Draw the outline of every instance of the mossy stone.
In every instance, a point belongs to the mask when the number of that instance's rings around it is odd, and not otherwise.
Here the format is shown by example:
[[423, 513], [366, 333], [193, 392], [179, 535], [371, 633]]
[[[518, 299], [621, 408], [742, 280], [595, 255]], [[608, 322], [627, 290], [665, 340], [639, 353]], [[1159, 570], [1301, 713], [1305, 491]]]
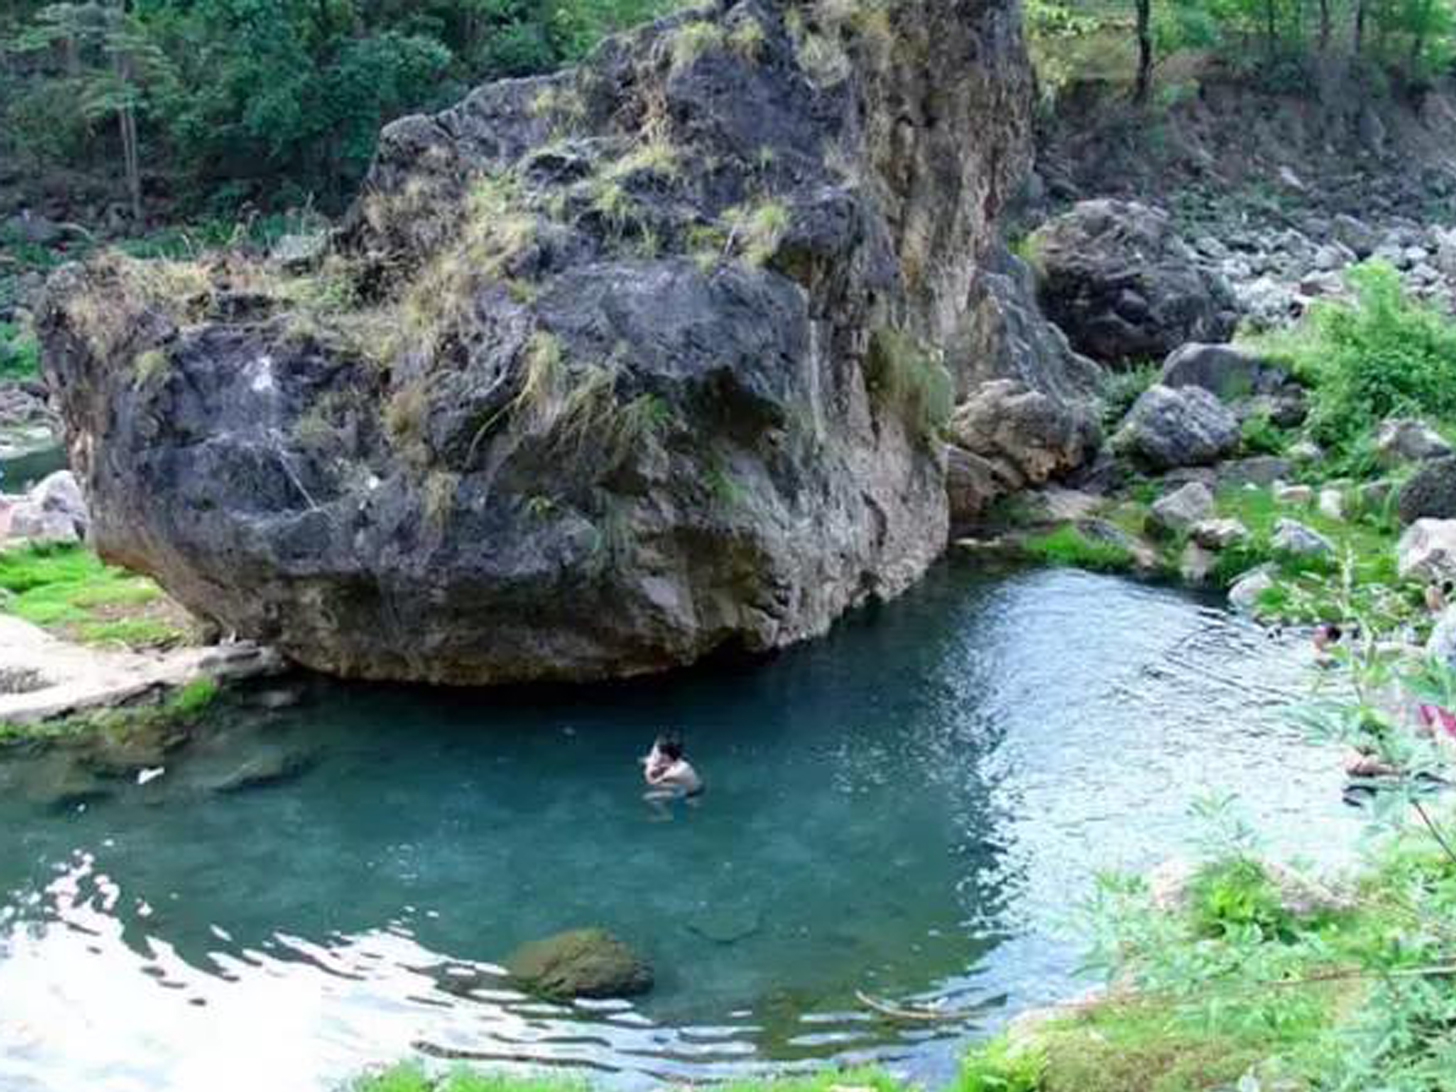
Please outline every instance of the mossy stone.
[[644, 994], [652, 988], [654, 979], [650, 964], [619, 939], [601, 928], [586, 928], [566, 931], [523, 945], [505, 963], [518, 985], [529, 992], [554, 999], [624, 997]]

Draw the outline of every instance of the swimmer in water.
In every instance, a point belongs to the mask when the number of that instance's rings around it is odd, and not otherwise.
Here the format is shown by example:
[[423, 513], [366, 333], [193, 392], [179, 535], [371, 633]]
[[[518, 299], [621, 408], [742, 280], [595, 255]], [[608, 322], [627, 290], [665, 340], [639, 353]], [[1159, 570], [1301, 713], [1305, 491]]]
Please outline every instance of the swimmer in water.
[[674, 799], [691, 799], [701, 794], [704, 786], [697, 772], [684, 756], [682, 742], [674, 735], [659, 736], [649, 754], [642, 759], [644, 779], [649, 787], [645, 797], [648, 801], [659, 802]]

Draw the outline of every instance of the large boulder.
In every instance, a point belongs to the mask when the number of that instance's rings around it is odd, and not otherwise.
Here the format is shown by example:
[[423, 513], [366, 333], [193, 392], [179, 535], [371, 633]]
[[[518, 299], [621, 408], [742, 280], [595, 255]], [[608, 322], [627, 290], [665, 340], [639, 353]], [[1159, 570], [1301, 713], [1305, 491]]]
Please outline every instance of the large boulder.
[[958, 384], [958, 394], [964, 398], [990, 379], [1014, 379], [1025, 387], [1065, 400], [1083, 400], [1096, 393], [1105, 378], [1097, 363], [1073, 350], [1065, 334], [1044, 316], [1037, 302], [1035, 277], [1029, 265], [998, 241], [971, 282], [969, 313], [947, 353]]
[[1114, 439], [1115, 448], [1158, 470], [1211, 464], [1235, 451], [1240, 441], [1240, 429], [1234, 414], [1212, 394], [1200, 387], [1170, 388], [1159, 384], [1151, 387], [1137, 399]]
[[1423, 421], [1412, 418], [1391, 418], [1382, 422], [1377, 430], [1374, 443], [1377, 461], [1384, 467], [1391, 467], [1408, 462], [1429, 460], [1453, 455], [1453, 448], [1443, 437]]
[[89, 519], [87, 505], [73, 474], [69, 471], [57, 471], [42, 479], [19, 501], [5, 504], [6, 511], [0, 521], [5, 525], [3, 537], [41, 543], [73, 543], [83, 540], [88, 533]]
[[524, 945], [508, 958], [505, 965], [514, 980], [526, 991], [554, 999], [631, 997], [650, 991], [655, 981], [651, 965], [611, 933], [597, 927], [565, 931]]
[[1222, 278], [1200, 266], [1193, 251], [1179, 237], [1166, 211], [1133, 202], [1101, 199], [1078, 203], [1073, 209], [1041, 226], [1029, 238], [1027, 248], [1038, 277], [1038, 294], [1047, 315], [1065, 331], [1075, 349], [1105, 364], [1162, 358], [1187, 341], [1225, 342], [1233, 331], [1237, 314], [1233, 294]]
[[1199, 386], [1227, 402], [1247, 399], [1256, 394], [1270, 395], [1278, 391], [1289, 378], [1284, 370], [1269, 364], [1253, 354], [1230, 345], [1193, 342], [1181, 346], [1168, 355], [1163, 364], [1160, 381], [1164, 386], [1173, 387]]
[[1189, 532], [1194, 525], [1212, 516], [1215, 511], [1215, 499], [1209, 487], [1201, 482], [1193, 481], [1154, 501], [1150, 508], [1146, 522], [1149, 533], [1162, 537], [1175, 537]]
[[1401, 524], [1410, 524], [1422, 519], [1435, 519], [1444, 520], [1456, 518], [1456, 455], [1426, 460], [1415, 473], [1400, 486], [1396, 496], [1396, 511]]
[[717, 650], [762, 652], [822, 633], [847, 608], [907, 589], [946, 545], [949, 519], [941, 429], [952, 405], [954, 348], [974, 320], [968, 289], [994, 240], [994, 217], [1028, 161], [1030, 78], [1013, 1], [891, 0], [868, 22], [842, 6], [724, 0], [607, 40], [576, 70], [483, 86], [440, 115], [404, 117], [385, 128], [361, 198], [312, 273], [232, 256], [194, 263], [139, 263], [111, 255], [56, 274], [39, 313], [45, 368], [62, 398], [71, 460], [93, 505], [93, 537], [102, 555], [153, 575], [184, 605], [242, 635], [265, 639], [305, 666], [349, 676], [469, 684], [641, 674], [691, 662]]
[[1456, 519], [1422, 519], [1416, 521], [1404, 531], [1396, 546], [1398, 575], [1402, 578], [1436, 581], [1456, 579]]
[[1100, 429], [1089, 406], [1060, 399], [1027, 387], [1013, 378], [986, 382], [954, 412], [948, 431], [953, 442], [964, 449], [1006, 465], [1024, 484], [1039, 485], [1080, 467], [1095, 454], [1100, 443]]

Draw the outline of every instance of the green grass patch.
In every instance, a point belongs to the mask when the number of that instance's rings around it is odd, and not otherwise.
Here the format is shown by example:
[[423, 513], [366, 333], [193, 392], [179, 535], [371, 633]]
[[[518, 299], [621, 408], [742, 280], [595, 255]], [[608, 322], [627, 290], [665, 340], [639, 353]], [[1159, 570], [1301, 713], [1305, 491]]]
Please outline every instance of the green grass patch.
[[36, 545], [0, 552], [0, 610], [84, 643], [120, 643], [132, 647], [153, 647], [182, 641], [188, 636], [185, 621], [153, 580], [104, 563], [86, 547], [70, 545]]
[[[431, 1074], [418, 1062], [402, 1062], [378, 1073], [361, 1076], [344, 1086], [346, 1092], [590, 1092], [591, 1085], [579, 1076], [549, 1073], [520, 1074], [470, 1069], [462, 1066], [440, 1074]], [[712, 1086], [719, 1092], [829, 1092], [837, 1088], [867, 1089], [876, 1092], [901, 1092], [902, 1086], [881, 1070], [870, 1068], [843, 1070], [829, 1068], [812, 1074], [797, 1076], [729, 1081]]]
[[[1218, 515], [1238, 519], [1251, 532], [1247, 541], [1220, 551], [1210, 580], [1226, 587], [1258, 565], [1273, 564], [1277, 583], [1261, 595], [1258, 606], [1261, 615], [1296, 622], [1348, 620], [1352, 613], [1383, 629], [1424, 617], [1419, 585], [1398, 579], [1395, 550], [1399, 529], [1384, 511], [1356, 512], [1353, 493], [1345, 496], [1348, 519], [1333, 519], [1320, 512], [1316, 505], [1279, 504], [1269, 488], [1230, 487], [1217, 493]], [[1283, 554], [1272, 547], [1273, 530], [1280, 518], [1294, 519], [1328, 538], [1335, 548], [1334, 557], [1302, 557]]]
[[0, 381], [34, 379], [39, 375], [39, 345], [34, 333], [12, 323], [0, 323]]
[[1029, 555], [1045, 564], [1075, 567], [1098, 571], [1126, 571], [1135, 567], [1135, 557], [1132, 551], [1119, 543], [1094, 539], [1074, 525], [1065, 525], [1049, 532], [1028, 539], [1024, 545]]

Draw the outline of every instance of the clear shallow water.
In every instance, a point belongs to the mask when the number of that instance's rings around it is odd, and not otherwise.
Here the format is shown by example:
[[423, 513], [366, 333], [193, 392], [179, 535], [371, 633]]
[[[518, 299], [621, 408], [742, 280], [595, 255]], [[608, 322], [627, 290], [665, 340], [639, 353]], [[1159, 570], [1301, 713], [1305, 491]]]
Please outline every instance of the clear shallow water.
[[[1080, 573], [1047, 571], [990, 579], [948, 564], [902, 601], [853, 617], [829, 638], [762, 664], [547, 696], [317, 686], [306, 704], [279, 713], [238, 715], [174, 760], [163, 778], [82, 808], [46, 806], [46, 761], [10, 759], [0, 771], [0, 1089], [10, 1092], [324, 1088], [363, 1065], [419, 1050], [480, 1059], [587, 1064], [628, 1087], [657, 1078], [708, 1078], [762, 1066], [875, 1056], [930, 1080], [946, 1074], [961, 1040], [1018, 1008], [1073, 992], [1077, 944], [1063, 928], [1097, 868], [1144, 868], [1187, 845], [1189, 801], [1210, 790], [1238, 793], [1280, 854], [1334, 862], [1348, 856], [1357, 819], [1340, 805], [1338, 759], [1280, 722], [1276, 692], [1301, 686], [1308, 657], [1178, 593]], [[582, 924], [607, 926], [653, 959], [658, 987], [639, 1002], [548, 1006], [513, 993], [497, 967], [518, 943]], [[662, 727], [680, 728], [709, 787], [701, 805], [658, 823], [641, 799], [635, 759]], [[855, 1000], [856, 989], [891, 1000], [936, 999], [977, 1014], [945, 1025], [891, 1027]], [[244, 763], [283, 753], [307, 756], [309, 770], [284, 784], [225, 795], [208, 789]]]

